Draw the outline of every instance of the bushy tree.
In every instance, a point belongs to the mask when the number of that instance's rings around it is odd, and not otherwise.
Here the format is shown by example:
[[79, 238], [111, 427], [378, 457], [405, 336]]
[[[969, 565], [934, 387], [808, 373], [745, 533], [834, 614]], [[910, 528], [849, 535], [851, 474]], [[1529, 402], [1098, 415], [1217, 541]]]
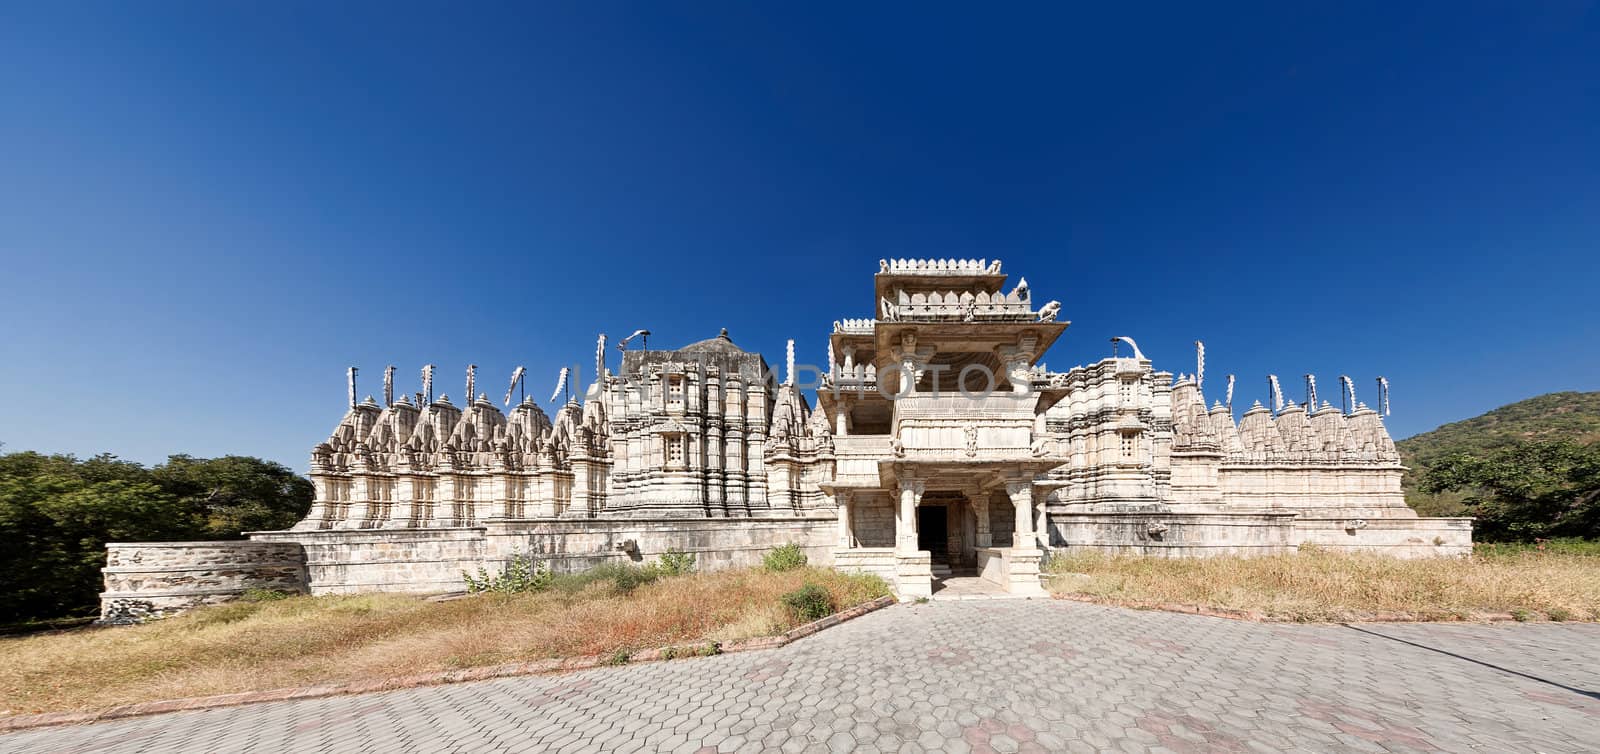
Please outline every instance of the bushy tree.
[[153, 469], [104, 454], [83, 461], [72, 456], [23, 452], [0, 455], [0, 623], [92, 613], [98, 601], [106, 542], [239, 538], [244, 530], [285, 528], [308, 511], [313, 494], [310, 483], [281, 465], [253, 458], [229, 457], [207, 460], [177, 455]]
[[1426, 475], [1423, 488], [1430, 493], [1453, 491], [1465, 494], [1462, 502], [1468, 513], [1476, 517], [1475, 536], [1483, 541], [1526, 541], [1539, 538], [1566, 537], [1600, 538], [1600, 443], [1582, 444], [1566, 441], [1522, 442], [1483, 454], [1456, 453], [1435, 464]]
[[173, 455], [167, 462], [151, 470], [152, 477], [165, 491], [178, 497], [194, 517], [197, 533], [205, 539], [238, 537], [241, 532], [282, 529], [293, 525], [309, 511], [314, 492], [310, 481], [280, 464], [252, 457], [226, 456], [214, 459], [197, 459], [187, 455]]

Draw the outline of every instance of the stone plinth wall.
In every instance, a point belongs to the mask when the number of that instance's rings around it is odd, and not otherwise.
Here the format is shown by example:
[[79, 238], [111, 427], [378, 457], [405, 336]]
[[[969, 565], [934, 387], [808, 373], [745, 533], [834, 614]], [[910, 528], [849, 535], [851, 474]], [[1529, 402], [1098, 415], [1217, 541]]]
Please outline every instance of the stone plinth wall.
[[297, 543], [242, 541], [214, 541], [206, 542], [107, 543], [101, 623], [130, 623], [171, 615], [200, 606], [235, 600], [251, 588], [301, 593], [307, 589], [304, 553]]
[[836, 551], [833, 555], [833, 567], [842, 571], [871, 573], [880, 576], [889, 584], [895, 584], [897, 569], [894, 547], [875, 547], [873, 548], [858, 548]]
[[609, 561], [643, 564], [651, 562], [670, 549], [695, 554], [698, 568], [706, 570], [759, 566], [765, 553], [777, 546], [792, 543], [800, 546], [812, 565], [830, 566], [838, 532], [837, 520], [833, 515], [809, 517], [754, 519], [679, 518], [675, 519], [566, 519], [496, 523], [488, 525], [486, 558], [500, 563], [518, 553], [528, 553], [551, 566], [556, 572], [578, 572]]
[[431, 529], [254, 532], [250, 536], [254, 542], [294, 543], [304, 548], [309, 590], [313, 595], [384, 591], [421, 593], [455, 591], [465, 588], [462, 571], [474, 572], [484, 561], [485, 543], [483, 527]]
[[1040, 577], [1043, 551], [1033, 548], [991, 547], [977, 549], [977, 559], [980, 577], [1003, 588], [1009, 593], [1027, 595], [1041, 596], [1045, 594]]
[[1049, 510], [1050, 546], [1068, 551], [1087, 550], [1118, 554], [1184, 557], [1219, 555], [1260, 555], [1292, 552], [1296, 549], [1294, 513], [1260, 513], [1256, 514], [1141, 512], [1117, 513], [1084, 513]]
[[1403, 558], [1470, 555], [1472, 551], [1472, 518], [1383, 518], [1363, 519], [1347, 516], [1336, 518], [1310, 518], [1302, 516], [1294, 520], [1298, 542], [1336, 551], [1363, 551]]
[[1222, 465], [1218, 475], [1223, 504], [1237, 508], [1287, 510], [1320, 517], [1351, 516], [1411, 518], [1415, 515], [1405, 503], [1401, 485], [1403, 468], [1399, 466], [1323, 465], [1252, 465], [1231, 463]]
[[303, 547], [311, 595], [382, 591], [426, 593], [464, 590], [463, 572], [476, 573], [479, 567], [495, 574], [516, 554], [529, 554], [558, 573], [582, 571], [607, 562], [650, 563], [670, 549], [695, 554], [699, 569], [759, 566], [765, 553], [781, 544], [798, 543], [814, 565], [830, 565], [837, 532], [836, 520], [832, 515], [820, 517], [771, 519], [553, 519], [492, 522], [481, 526], [445, 529], [254, 532], [254, 541], [294, 542]]

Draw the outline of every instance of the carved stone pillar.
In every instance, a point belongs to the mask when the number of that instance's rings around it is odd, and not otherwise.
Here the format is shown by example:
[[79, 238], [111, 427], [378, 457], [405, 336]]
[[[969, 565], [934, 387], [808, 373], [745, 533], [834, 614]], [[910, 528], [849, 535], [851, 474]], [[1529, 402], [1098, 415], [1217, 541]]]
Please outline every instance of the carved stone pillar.
[[1015, 530], [1012, 543], [1013, 548], [1031, 549], [1037, 546], [1034, 533], [1033, 498], [1033, 487], [1031, 478], [1006, 481], [1006, 490], [1015, 511]]
[[463, 480], [446, 468], [438, 476], [432, 517], [435, 525], [439, 527], [453, 527], [459, 525], [456, 511], [460, 493], [460, 484]]
[[1013, 537], [1013, 546], [1004, 553], [1005, 580], [1007, 591], [1014, 594], [1045, 595], [1040, 578], [1040, 569], [1043, 552], [1038, 548], [1034, 531], [1034, 516], [1033, 489], [1031, 479], [1007, 480], [1006, 488], [1016, 513], [1016, 532]]
[[[708, 502], [712, 511], [726, 515], [724, 483], [725, 479], [724, 473], [725, 455], [723, 429], [719, 420], [707, 427], [707, 447], [706, 456], [708, 464], [706, 475]], [[720, 413], [720, 405], [713, 408]]]
[[291, 528], [297, 531], [314, 530], [322, 528], [329, 515], [329, 496], [330, 488], [329, 479], [314, 455], [310, 476], [314, 491], [313, 503], [307, 515]]
[[925, 481], [902, 478], [900, 482], [900, 503], [896, 523], [896, 588], [903, 599], [914, 599], [930, 596], [932, 592], [931, 563], [929, 553], [918, 550], [916, 524], [917, 506], [925, 490]]
[[979, 485], [972, 485], [962, 489], [962, 494], [967, 499], [969, 509], [973, 512], [975, 521], [974, 548], [985, 548], [992, 547], [992, 530], [989, 515], [989, 493]]
[[837, 548], [842, 549], [851, 549], [854, 545], [851, 529], [850, 500], [850, 493], [846, 491], [839, 491], [835, 493], [837, 502], [837, 517], [838, 531]]
[[509, 505], [517, 484], [515, 480], [511, 479], [509, 471], [502, 459], [497, 456], [492, 460], [488, 480], [487, 498], [479, 508], [475, 517], [480, 521], [503, 520], [509, 516]]
[[910, 480], [902, 479], [900, 483], [900, 503], [896, 523], [896, 548], [899, 553], [911, 553], [917, 551], [916, 509], [925, 490], [925, 483], [920, 480]]
[[594, 512], [591, 506], [591, 489], [590, 476], [591, 472], [589, 459], [586, 453], [572, 455], [571, 460], [571, 468], [573, 475], [569, 513], [575, 517], [592, 518]]
[[[335, 529], [358, 529], [366, 526], [372, 497], [372, 478], [366, 462], [358, 457], [357, 462], [353, 465], [350, 490], [351, 494], [342, 519], [335, 522]], [[361, 451], [360, 445], [357, 453]]]

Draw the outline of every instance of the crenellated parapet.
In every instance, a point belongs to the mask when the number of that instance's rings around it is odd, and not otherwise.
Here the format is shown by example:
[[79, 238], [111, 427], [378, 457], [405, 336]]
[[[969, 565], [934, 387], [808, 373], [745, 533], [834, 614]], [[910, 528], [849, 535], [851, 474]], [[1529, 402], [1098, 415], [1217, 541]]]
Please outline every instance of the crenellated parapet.
[[897, 274], [913, 274], [921, 276], [945, 274], [950, 275], [962, 275], [981, 274], [996, 275], [1000, 274], [1001, 260], [991, 261], [984, 259], [890, 259], [880, 261], [880, 274], [892, 273]]

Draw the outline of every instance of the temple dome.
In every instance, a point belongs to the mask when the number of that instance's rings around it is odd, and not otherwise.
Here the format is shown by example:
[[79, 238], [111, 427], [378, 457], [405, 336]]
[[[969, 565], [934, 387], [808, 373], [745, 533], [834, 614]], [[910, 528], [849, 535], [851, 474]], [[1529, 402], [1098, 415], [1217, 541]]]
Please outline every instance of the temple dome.
[[732, 342], [728, 335], [726, 328], [723, 328], [717, 337], [705, 339], [691, 344], [682, 348], [679, 352], [706, 353], [722, 353], [739, 354], [748, 353]]

